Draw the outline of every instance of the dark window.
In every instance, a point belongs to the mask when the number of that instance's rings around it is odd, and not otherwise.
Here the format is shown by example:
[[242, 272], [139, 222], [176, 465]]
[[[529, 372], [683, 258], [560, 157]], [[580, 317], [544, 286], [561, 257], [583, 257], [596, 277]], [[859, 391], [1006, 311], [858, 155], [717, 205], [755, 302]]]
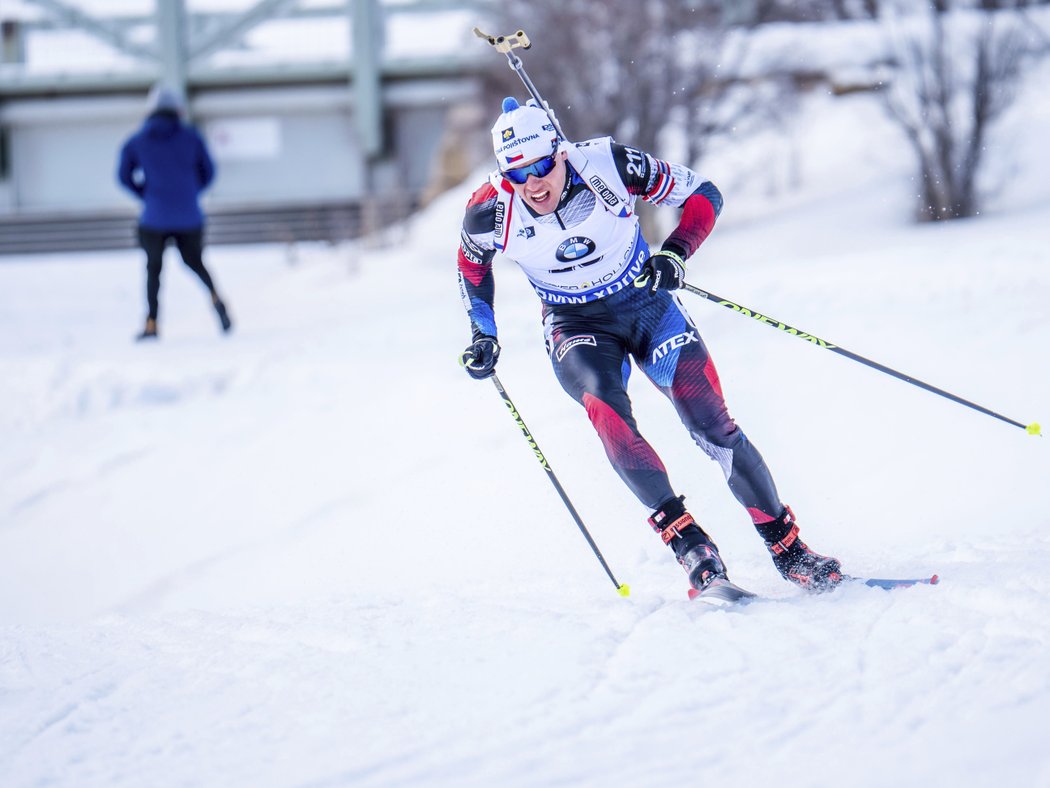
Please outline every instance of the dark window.
[[8, 127], [0, 126], [0, 181], [4, 181], [9, 177], [10, 171], [10, 136]]

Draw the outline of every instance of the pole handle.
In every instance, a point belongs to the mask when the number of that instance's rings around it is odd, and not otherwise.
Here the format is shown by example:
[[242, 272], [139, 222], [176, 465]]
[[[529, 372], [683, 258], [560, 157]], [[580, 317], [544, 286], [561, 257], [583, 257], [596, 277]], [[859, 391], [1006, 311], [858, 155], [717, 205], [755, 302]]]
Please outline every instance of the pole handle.
[[529, 49], [532, 44], [523, 30], [517, 30], [514, 34], [496, 36], [484, 33], [478, 27], [474, 27], [473, 31], [476, 36], [484, 39], [500, 53], [509, 54], [513, 48], [518, 48]]

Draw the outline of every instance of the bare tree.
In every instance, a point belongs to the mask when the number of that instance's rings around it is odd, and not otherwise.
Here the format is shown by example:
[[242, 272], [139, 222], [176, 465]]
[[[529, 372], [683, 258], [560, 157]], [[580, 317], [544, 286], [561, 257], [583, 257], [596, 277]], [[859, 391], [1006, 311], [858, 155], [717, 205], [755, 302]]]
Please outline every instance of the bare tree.
[[814, 22], [841, 19], [873, 18], [878, 15], [878, 0], [750, 0], [755, 25], [773, 22]]
[[1035, 50], [1031, 33], [1013, 7], [1003, 10], [986, 10], [987, 0], [967, 3], [956, 0], [932, 0], [923, 13], [887, 18], [890, 46], [895, 65], [893, 80], [882, 91], [889, 112], [903, 130], [917, 158], [920, 188], [917, 216], [923, 222], [976, 216], [980, 207], [976, 180], [992, 125], [1015, 99], [1024, 61]]
[[[641, 3], [636, 0], [510, 0], [502, 6], [501, 33], [524, 28], [532, 40], [532, 48], [521, 54], [528, 72], [542, 94], [556, 112], [564, 131], [572, 140], [610, 134], [618, 140], [666, 157], [664, 131], [685, 128], [673, 157], [687, 164], [697, 164], [711, 135], [730, 127], [761, 122], [756, 103], [767, 96], [738, 88], [727, 75], [735, 74], [735, 62], [744, 56], [743, 38], [726, 35], [723, 0], [667, 0]], [[524, 91], [510, 69], [501, 69], [495, 88], [520, 97]], [[653, 229], [652, 219], [644, 205], [638, 205], [647, 234]]]
[[672, 110], [690, 105], [715, 76], [721, 54], [720, 32], [721, 2], [714, 0], [671, 0], [667, 2], [639, 3], [635, 0], [511, 0], [503, 6], [503, 25], [526, 28], [534, 46], [524, 55], [529, 72], [558, 115], [569, 137], [581, 138], [602, 134], [629, 137], [636, 145], [653, 147]]

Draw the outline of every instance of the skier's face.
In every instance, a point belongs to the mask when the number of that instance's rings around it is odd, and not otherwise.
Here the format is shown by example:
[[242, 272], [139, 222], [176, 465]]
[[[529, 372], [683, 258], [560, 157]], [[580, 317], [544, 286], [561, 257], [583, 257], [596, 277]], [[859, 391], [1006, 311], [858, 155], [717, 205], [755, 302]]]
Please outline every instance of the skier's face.
[[[555, 156], [555, 166], [547, 175], [540, 177], [530, 174], [525, 183], [521, 184], [510, 182], [514, 190], [526, 203], [535, 212], [540, 215], [551, 214], [557, 207], [565, 182], [566, 175], [565, 152], [557, 152]], [[520, 167], [527, 167], [540, 159], [536, 158], [523, 163]]]

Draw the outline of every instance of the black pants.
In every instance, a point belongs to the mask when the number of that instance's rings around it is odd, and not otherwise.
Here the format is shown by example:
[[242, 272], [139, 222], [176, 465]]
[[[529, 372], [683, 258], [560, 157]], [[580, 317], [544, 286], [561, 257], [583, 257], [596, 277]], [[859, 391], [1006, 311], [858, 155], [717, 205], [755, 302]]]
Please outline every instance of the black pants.
[[146, 253], [148, 318], [157, 320], [161, 270], [164, 251], [169, 240], [173, 239], [185, 265], [197, 275], [213, 296], [217, 297], [213, 281], [203, 262], [203, 227], [190, 230], [156, 230], [139, 225], [138, 236], [140, 245]]

